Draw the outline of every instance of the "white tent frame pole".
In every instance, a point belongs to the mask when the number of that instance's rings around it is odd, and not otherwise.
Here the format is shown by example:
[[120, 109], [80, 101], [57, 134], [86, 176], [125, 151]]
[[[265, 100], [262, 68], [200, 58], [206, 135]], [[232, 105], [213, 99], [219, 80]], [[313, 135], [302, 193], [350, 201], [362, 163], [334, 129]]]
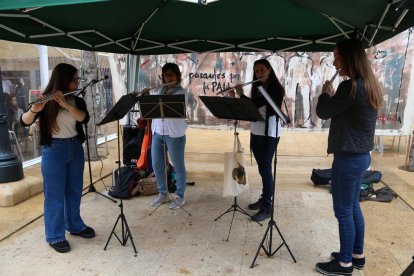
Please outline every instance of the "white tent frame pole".
[[138, 30], [133, 36], [134, 37], [136, 37], [134, 44], [132, 48], [132, 51], [135, 51], [137, 44], [140, 39], [140, 36], [145, 24], [152, 18], [155, 14], [166, 2], [166, 0], [164, 0], [151, 14], [146, 20], [144, 20], [143, 24], [142, 22]]

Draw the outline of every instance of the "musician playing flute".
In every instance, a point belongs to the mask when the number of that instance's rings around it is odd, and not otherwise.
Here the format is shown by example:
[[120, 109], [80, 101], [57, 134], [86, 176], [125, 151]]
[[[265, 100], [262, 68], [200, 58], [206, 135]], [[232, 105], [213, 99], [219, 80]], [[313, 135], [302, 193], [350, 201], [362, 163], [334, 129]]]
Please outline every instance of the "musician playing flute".
[[[258, 201], [249, 205], [248, 208], [251, 210], [259, 210], [251, 219], [260, 222], [271, 217], [271, 205], [273, 192], [272, 160], [278, 144], [281, 132], [281, 126], [280, 121], [276, 119], [276, 114], [274, 110], [268, 103], [264, 97], [257, 88], [263, 86], [276, 105], [280, 108], [285, 94], [285, 90], [276, 76], [274, 71], [268, 60], [265, 59], [255, 60], [253, 70], [254, 72], [250, 98], [243, 94], [242, 84], [236, 85], [236, 93], [242, 98], [248, 99], [252, 101], [265, 121], [251, 122], [251, 126], [250, 147], [256, 160], [258, 165], [258, 169], [262, 179], [262, 194]], [[234, 96], [234, 92], [230, 92], [230, 96]]]
[[327, 153], [334, 155], [332, 166], [331, 188], [333, 204], [333, 210], [338, 222], [339, 237], [340, 245], [339, 251], [331, 252], [331, 262], [318, 262], [314, 269], [324, 275], [352, 275], [354, 268], [363, 269], [365, 263], [364, 246], [365, 224], [359, 201], [363, 173], [369, 168], [371, 161], [370, 151], [373, 149], [377, 114], [383, 103], [383, 98], [381, 86], [374, 74], [362, 43], [359, 39], [346, 39], [337, 42], [333, 50], [335, 68], [339, 71], [339, 76], [350, 78], [341, 82], [335, 92], [332, 85], [332, 80], [327, 82], [323, 85], [322, 92], [318, 99], [316, 110], [318, 117], [325, 120], [331, 119], [329, 132]]
[[[177, 189], [173, 201], [168, 205], [171, 210], [180, 208], [186, 203], [184, 198], [186, 186], [186, 170], [184, 157], [186, 140], [186, 132], [187, 126], [185, 118], [160, 118], [158, 119], [153, 119], [151, 127], [152, 133], [151, 156], [159, 193], [150, 203], [151, 206], [156, 207], [162, 204], [170, 201], [168, 194], [165, 172], [166, 158], [166, 153], [164, 149], [164, 143], [173, 164], [176, 176], [176, 183]], [[177, 95], [184, 94], [187, 99], [188, 93], [181, 85], [182, 76], [178, 65], [174, 63], [166, 63], [162, 68], [162, 83], [165, 85], [159, 90], [155, 91], [154, 95]], [[143, 94], [148, 94], [151, 89], [147, 88], [143, 90]]]
[[42, 158], [41, 169], [44, 181], [44, 217], [46, 240], [53, 249], [60, 253], [70, 252], [70, 245], [65, 236], [65, 230], [73, 235], [88, 239], [95, 237], [95, 231], [84, 223], [80, 215], [80, 204], [83, 186], [84, 154], [82, 144], [85, 140], [85, 134], [81, 125], [87, 123], [89, 119], [89, 114], [83, 99], [72, 94], [64, 96], [63, 91], [68, 92], [76, 91], [80, 80], [76, 68], [68, 64], [61, 63], [54, 68], [48, 84], [40, 98], [51, 97], [49, 101], [36, 102], [21, 116], [20, 121], [23, 126], [28, 126], [32, 124], [39, 118], [40, 134], [40, 144], [42, 148]]

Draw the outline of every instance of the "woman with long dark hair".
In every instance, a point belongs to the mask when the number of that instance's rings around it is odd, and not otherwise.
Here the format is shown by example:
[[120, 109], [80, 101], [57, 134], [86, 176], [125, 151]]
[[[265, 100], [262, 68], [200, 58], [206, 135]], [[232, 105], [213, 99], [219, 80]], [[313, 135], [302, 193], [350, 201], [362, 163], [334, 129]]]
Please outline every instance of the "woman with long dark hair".
[[54, 68], [49, 82], [41, 97], [52, 96], [51, 100], [32, 105], [21, 117], [21, 124], [27, 127], [39, 119], [40, 133], [40, 143], [42, 147], [42, 159], [41, 168], [44, 181], [44, 216], [46, 239], [50, 246], [58, 252], [63, 253], [70, 251], [70, 246], [65, 237], [65, 231], [84, 238], [93, 238], [96, 232], [90, 227], [85, 225], [80, 215], [80, 204], [83, 186], [84, 154], [82, 144], [85, 140], [85, 134], [81, 125], [87, 123], [89, 119], [89, 114], [83, 99], [72, 94], [64, 96], [63, 92], [72, 92], [78, 88], [79, 78], [76, 68], [72, 65], [61, 63]]
[[335, 93], [329, 80], [322, 87], [322, 93], [319, 97], [316, 110], [318, 117], [324, 120], [331, 119], [328, 141], [328, 154], [333, 153], [332, 173], [331, 186], [334, 212], [339, 224], [340, 251], [331, 253], [332, 261], [324, 263], [317, 263], [315, 269], [325, 275], [351, 275], [354, 267], [361, 270], [366, 262], [363, 249], [365, 228], [363, 215], [359, 204], [361, 180], [363, 172], [368, 169], [371, 161], [370, 152], [374, 146], [374, 138], [377, 115], [378, 110], [382, 107], [383, 99], [381, 86], [374, 74], [364, 49], [360, 40], [354, 39], [347, 39], [337, 43], [334, 49], [334, 65], [339, 71], [339, 75], [349, 77], [349, 79], [341, 82]]
[[264, 96], [258, 90], [258, 86], [263, 86], [276, 105], [281, 108], [285, 92], [272, 67], [268, 60], [264, 59], [254, 61], [253, 72], [253, 81], [261, 80], [252, 84], [249, 98], [243, 94], [242, 85], [236, 85], [236, 93], [242, 98], [251, 100], [259, 111], [265, 121], [251, 122], [250, 147], [256, 160], [258, 165], [258, 169], [262, 179], [262, 194], [260, 198], [257, 202], [253, 203], [247, 207], [251, 210], [260, 210], [252, 218], [256, 221], [261, 221], [271, 217], [271, 206], [273, 191], [272, 160], [277, 148], [281, 132], [281, 123], [277, 119], [276, 112], [266, 100]]

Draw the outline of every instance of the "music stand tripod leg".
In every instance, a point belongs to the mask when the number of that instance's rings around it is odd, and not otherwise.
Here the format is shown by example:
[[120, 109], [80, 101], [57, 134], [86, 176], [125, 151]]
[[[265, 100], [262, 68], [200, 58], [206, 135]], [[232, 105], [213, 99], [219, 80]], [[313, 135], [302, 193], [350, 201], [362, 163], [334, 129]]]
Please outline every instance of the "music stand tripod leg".
[[[117, 238], [121, 245], [125, 246], [128, 240], [128, 238], [130, 238], [135, 254], [136, 257], [137, 253], [137, 252], [133, 238], [129, 227], [125, 216], [123, 210], [123, 201], [121, 197], [119, 206], [120, 208], [120, 213], [113, 227], [110, 235], [108, 239], [104, 248], [105, 251], [107, 247], [112, 236], [113, 235]], [[116, 162], [118, 165], [118, 170], [121, 172], [120, 149], [120, 133], [119, 120], [117, 121], [118, 141], [118, 159]], [[121, 221], [121, 240], [119, 237], [115, 232], [116, 227], [119, 221]], [[119, 178], [121, 182], [121, 173], [119, 173]]]
[[[237, 204], [237, 196], [235, 196], [234, 199], [234, 204], [227, 210], [216, 218], [215, 221], [216, 221], [226, 214], [233, 211], [232, 217], [228, 233], [227, 240], [225, 241], [229, 241], [229, 237], [231, 230], [234, 218], [236, 211], [237, 211], [251, 218], [253, 217], [244, 210]], [[260, 222], [256, 221], [255, 221], [257, 223], [261, 226], [263, 225]]]
[[[175, 199], [174, 199], [169, 191], [168, 186], [168, 174], [169, 160], [167, 163], [167, 148], [166, 144], [165, 135], [162, 135], [162, 141], [164, 160], [164, 174], [165, 180], [164, 178], [165, 184], [165, 188], [168, 196], [174, 203], [175, 201]], [[159, 104], [160, 109], [162, 114], [164, 113], [164, 105], [162, 101]], [[180, 209], [186, 213], [190, 216], [191, 216], [191, 213], [190, 213], [181, 206], [180, 205], [178, 209]], [[150, 211], [149, 216], [151, 216], [161, 205], [160, 203], [151, 213]], [[164, 119], [163, 114], [162, 116], [163, 122], [163, 126], [164, 124]]]
[[87, 124], [85, 124], [86, 140], [86, 144], [88, 163], [89, 175], [89, 179], [90, 183], [89, 186], [84, 188], [83, 191], [87, 189], [89, 190], [82, 194], [82, 197], [89, 193], [93, 192], [98, 194], [110, 200], [115, 203], [117, 203], [117, 201], [97, 191], [93, 184], [92, 173], [90, 157], [89, 138], [88, 129]]
[[[105, 251], [107, 247], [112, 236], [113, 235], [117, 238], [121, 245], [125, 246], [130, 237], [131, 241], [135, 254], [136, 257], [137, 253], [137, 252], [130, 229], [125, 216], [123, 212], [123, 207], [122, 198], [119, 206], [121, 209], [121, 213], [118, 217], [109, 237], [104, 248]], [[116, 227], [119, 221], [121, 221], [121, 231], [122, 241], [119, 237], [115, 232]]]
[[[295, 264], [296, 260], [292, 253], [281, 232], [277, 226], [274, 217], [274, 209], [275, 193], [276, 175], [277, 153], [277, 144], [276, 147], [274, 160], [273, 183], [273, 192], [271, 209], [271, 217], [266, 230], [262, 239], [260, 243], [257, 251], [250, 267], [253, 268], [255, 264], [258, 255], [261, 248], [269, 258], [272, 256], [284, 245], [285, 245]], [[283, 242], [277, 247], [275, 251], [272, 252], [273, 232], [273, 227], [276, 229], [279, 235]], [[265, 243], [268, 237], [268, 240], [265, 247]], [[276, 132], [276, 138], [277, 136], [277, 130]]]
[[[164, 163], [164, 168], [165, 184], [165, 188], [167, 192], [168, 197], [172, 200], [170, 201], [175, 201], [175, 199], [174, 199], [169, 191], [168, 186], [168, 172], [169, 162], [167, 162], [167, 154], [165, 138], [163, 135], [163, 150], [165, 162]], [[177, 209], [180, 209], [186, 213], [190, 216], [191, 216], [191, 213], [190, 213], [181, 206]], [[161, 205], [158, 205], [149, 215], [151, 216]]]
[[[215, 221], [216, 221], [226, 214], [232, 211], [233, 211], [233, 213], [230, 225], [228, 234], [227, 241], [229, 240], [230, 230], [231, 232], [232, 225], [234, 218], [236, 210], [237, 211], [249, 217], [253, 220], [253, 217], [249, 214], [237, 204], [237, 196], [234, 196], [234, 202], [232, 206], [227, 210], [216, 218]], [[237, 139], [238, 135], [237, 128], [238, 121], [236, 120], [235, 119], [234, 126], [234, 139]], [[261, 226], [263, 225], [260, 222], [256, 221], [255, 221], [257, 223]]]

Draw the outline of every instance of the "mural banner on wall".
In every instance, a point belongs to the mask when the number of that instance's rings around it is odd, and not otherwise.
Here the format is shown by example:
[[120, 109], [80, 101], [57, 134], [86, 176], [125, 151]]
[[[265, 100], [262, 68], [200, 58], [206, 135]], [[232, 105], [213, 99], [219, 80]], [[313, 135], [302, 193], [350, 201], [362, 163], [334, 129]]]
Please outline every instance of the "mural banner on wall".
[[[316, 115], [316, 105], [324, 82], [331, 79], [336, 71], [333, 65], [333, 54], [316, 52], [257, 53], [247, 52], [235, 52], [231, 53], [215, 53], [195, 54], [197, 53], [152, 56], [141, 56], [138, 88], [141, 90], [146, 87], [154, 87], [161, 84], [161, 67], [168, 62], [177, 63], [182, 73], [182, 81], [181, 85], [189, 91], [187, 110], [188, 124], [209, 127], [214, 126], [231, 125], [231, 122], [215, 118], [201, 102], [198, 96], [216, 96], [222, 91], [237, 84], [250, 82], [253, 78], [253, 64], [255, 60], [265, 58], [269, 60], [276, 74], [286, 91], [286, 95], [282, 110], [288, 114], [292, 122], [288, 127], [297, 129], [312, 130], [329, 129], [329, 121], [320, 120]], [[410, 31], [406, 31], [393, 38], [367, 50], [370, 59], [374, 70], [383, 87], [384, 101], [384, 106], [379, 112], [377, 123], [377, 129], [393, 132], [405, 132], [409, 131], [410, 120], [405, 120], [407, 106], [414, 106], [407, 102], [409, 91], [411, 69], [413, 61], [410, 57], [414, 55], [414, 45]], [[250, 85], [245, 85], [244, 90], [245, 95], [250, 95]], [[334, 88], [344, 79], [337, 77], [334, 82]], [[241, 125], [248, 128], [247, 121]]]

